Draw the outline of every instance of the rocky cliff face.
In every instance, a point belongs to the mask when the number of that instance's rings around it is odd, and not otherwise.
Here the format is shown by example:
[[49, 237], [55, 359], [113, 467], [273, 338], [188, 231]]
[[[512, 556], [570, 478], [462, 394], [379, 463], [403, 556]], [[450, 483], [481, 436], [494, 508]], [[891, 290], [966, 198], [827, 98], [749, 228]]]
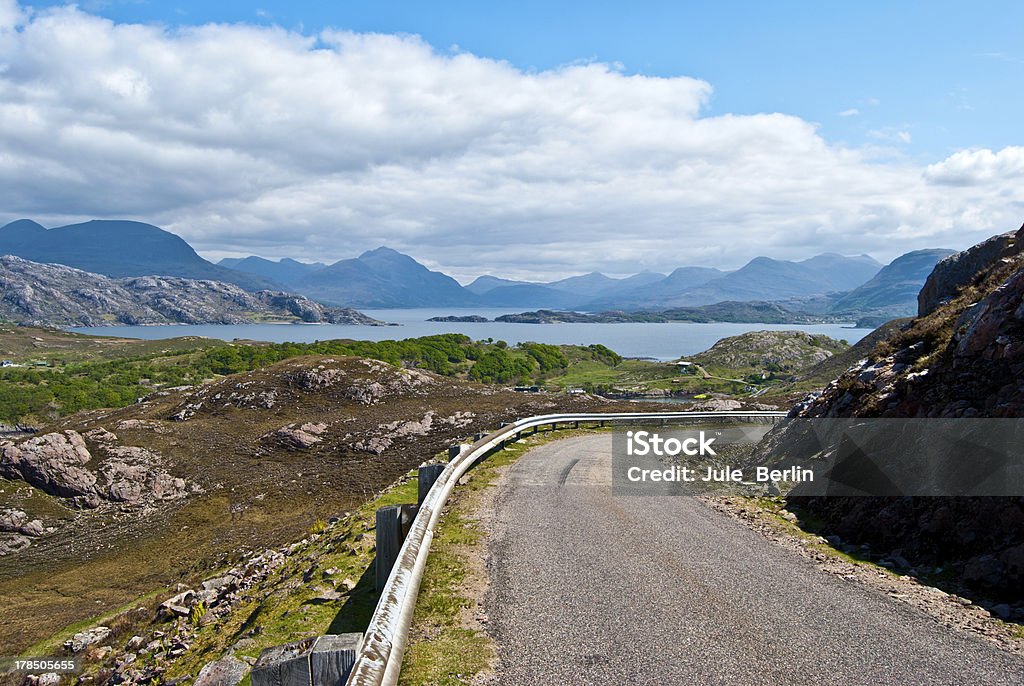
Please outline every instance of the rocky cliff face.
[[983, 275], [1000, 260], [1011, 260], [1024, 250], [1024, 225], [1017, 232], [1010, 232], [992, 237], [968, 250], [953, 254], [940, 261], [931, 272], [918, 296], [918, 316], [923, 317], [932, 313], [939, 305], [950, 301], [957, 295], [959, 290]]
[[[921, 315], [881, 342], [867, 356], [818, 393], [811, 395], [791, 411], [793, 417], [876, 417], [913, 418], [1024, 417], [1024, 255], [1020, 232], [1000, 235], [940, 262], [920, 295]], [[792, 498], [792, 504], [813, 512], [830, 531], [853, 543], [864, 543], [919, 570], [936, 569], [985, 597], [1024, 602], [1024, 498], [826, 498]], [[790, 460], [799, 460], [798, 436], [771, 436], [775, 449], [789, 447]]]
[[219, 282], [157, 276], [111, 278], [55, 264], [42, 264], [11, 256], [2, 256], [0, 260], [0, 317], [20, 324], [59, 326], [88, 326], [184, 323], [189, 324], [238, 324], [260, 319], [292, 320], [312, 323], [373, 324], [381, 323], [352, 309], [325, 307], [300, 295], [270, 291], [248, 292], [237, 286]]

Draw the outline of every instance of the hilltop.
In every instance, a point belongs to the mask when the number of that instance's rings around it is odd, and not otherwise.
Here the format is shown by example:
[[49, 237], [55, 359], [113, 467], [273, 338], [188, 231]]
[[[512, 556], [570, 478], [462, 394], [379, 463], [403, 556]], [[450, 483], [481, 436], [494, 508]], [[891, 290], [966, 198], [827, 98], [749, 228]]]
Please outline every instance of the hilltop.
[[280, 289], [279, 285], [260, 276], [215, 265], [200, 257], [187, 242], [175, 234], [142, 222], [118, 220], [96, 220], [48, 229], [31, 220], [22, 219], [0, 227], [0, 255], [14, 255], [38, 263], [55, 263], [110, 277], [167, 276], [229, 283], [250, 291]]
[[754, 370], [772, 374], [792, 373], [807, 369], [847, 350], [850, 345], [844, 341], [837, 341], [825, 335], [814, 335], [796, 331], [756, 331], [722, 339], [716, 343], [708, 350], [686, 359], [706, 367], [720, 367], [735, 370]]

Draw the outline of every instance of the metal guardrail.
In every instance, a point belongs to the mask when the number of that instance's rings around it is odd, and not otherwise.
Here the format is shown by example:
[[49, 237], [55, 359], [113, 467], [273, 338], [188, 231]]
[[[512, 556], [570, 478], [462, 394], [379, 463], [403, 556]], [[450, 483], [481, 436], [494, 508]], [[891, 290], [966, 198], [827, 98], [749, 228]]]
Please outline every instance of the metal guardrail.
[[472, 466], [506, 441], [517, 436], [527, 429], [566, 422], [638, 422], [726, 418], [753, 419], [778, 419], [786, 416], [786, 412], [722, 412], [598, 413], [544, 415], [521, 419], [483, 437], [449, 462], [423, 501], [400, 550], [365, 634], [353, 668], [346, 682], [347, 686], [391, 686], [397, 684], [422, 575], [441, 510], [458, 481]]

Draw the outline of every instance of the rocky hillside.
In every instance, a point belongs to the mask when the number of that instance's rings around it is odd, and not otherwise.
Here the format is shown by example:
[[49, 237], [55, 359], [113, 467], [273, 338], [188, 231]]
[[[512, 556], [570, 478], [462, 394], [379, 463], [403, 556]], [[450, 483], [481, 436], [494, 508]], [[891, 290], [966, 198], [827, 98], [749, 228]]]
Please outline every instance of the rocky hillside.
[[[800, 410], [801, 416], [962, 417], [1024, 417], [1024, 310], [1018, 310], [1024, 301], [1024, 228], [1016, 233], [1005, 234], [940, 262], [922, 290], [922, 315], [878, 345], [870, 355], [831, 384], [820, 396], [809, 399]], [[992, 260], [978, 260], [978, 254], [992, 254]]]
[[[1001, 235], [938, 263], [920, 296], [921, 315], [879, 342], [871, 352], [822, 391], [811, 395], [793, 409], [793, 417], [878, 417], [905, 418], [1024, 417], [1024, 228], [1018, 232]], [[946, 581], [964, 585], [984, 598], [1024, 603], [1024, 498], [832, 498], [790, 499], [822, 522], [825, 529], [852, 543], [863, 544], [919, 573], [941, 573]], [[812, 458], [800, 452], [799, 435], [773, 435], [775, 450], [785, 452], [790, 461]]]
[[237, 286], [221, 282], [157, 276], [112, 278], [56, 264], [43, 264], [8, 255], [0, 258], [0, 318], [20, 324], [56, 326], [88, 326], [184, 323], [189, 324], [234, 324], [268, 320], [347, 324], [381, 324], [351, 308], [328, 308], [301, 296], [282, 292], [268, 291], [248, 292]]
[[111, 610], [145, 594], [206, 572], [241, 551], [261, 550], [301, 539], [314, 523], [360, 505], [406, 472], [454, 443], [521, 415], [613, 407], [614, 403], [586, 396], [516, 393], [356, 357], [308, 356], [189, 388], [161, 391], [123, 409], [82, 412], [41, 429], [35, 437], [0, 442], [0, 546], [6, 555], [0, 556], [0, 644], [16, 653], [72, 623]]

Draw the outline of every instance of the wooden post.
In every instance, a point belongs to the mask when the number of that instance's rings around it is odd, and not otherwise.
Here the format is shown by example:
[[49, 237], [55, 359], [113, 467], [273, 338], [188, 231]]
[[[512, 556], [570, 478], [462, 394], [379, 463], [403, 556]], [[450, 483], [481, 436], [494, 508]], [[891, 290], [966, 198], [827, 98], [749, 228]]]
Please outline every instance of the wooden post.
[[464, 447], [460, 444], [449, 445], [448, 452], [448, 457], [449, 461], [456, 459], [461, 453]]
[[269, 648], [263, 651], [251, 670], [251, 683], [256, 686], [342, 686], [354, 664], [363, 636], [357, 632], [335, 635], [326, 635], [305, 639], [295, 643]]
[[415, 516], [417, 505], [403, 504], [383, 507], [378, 509], [376, 513], [376, 533], [375, 582], [377, 593], [381, 592], [385, 586], [402, 544]]
[[474, 442], [477, 442], [483, 439], [485, 435], [484, 433], [476, 433], [474, 437]]
[[[417, 504], [421, 506], [430, 489], [443, 471], [446, 465], [441, 464], [432, 464], [419, 467], [418, 473], [418, 499]], [[460, 446], [452, 446], [452, 448], [460, 448]], [[451, 447], [448, 454], [451, 455]]]

